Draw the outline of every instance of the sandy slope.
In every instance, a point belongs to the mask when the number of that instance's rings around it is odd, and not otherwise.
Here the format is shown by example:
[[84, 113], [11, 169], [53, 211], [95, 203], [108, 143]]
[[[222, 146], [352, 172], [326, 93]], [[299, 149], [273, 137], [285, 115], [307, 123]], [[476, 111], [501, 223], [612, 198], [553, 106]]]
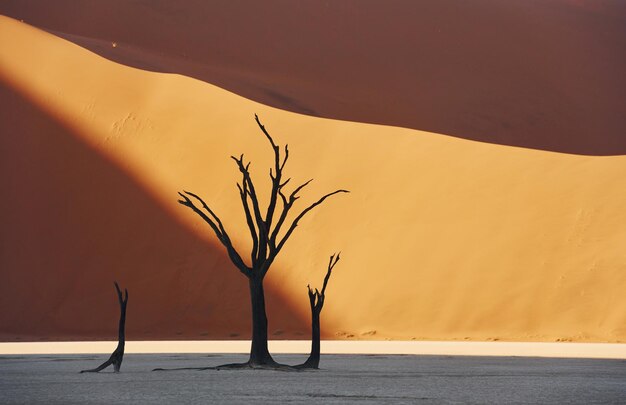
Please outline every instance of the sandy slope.
[[[305, 285], [321, 283], [328, 254], [341, 249], [343, 257], [329, 288], [323, 319], [326, 337], [415, 339], [472, 339], [618, 341], [626, 340], [626, 300], [622, 291], [626, 281], [626, 194], [624, 190], [626, 157], [585, 157], [485, 144], [413, 130], [308, 117], [264, 106], [185, 76], [151, 73], [115, 64], [73, 44], [4, 16], [0, 21], [0, 76], [6, 89], [2, 93], [2, 188], [6, 197], [2, 199], [2, 283], [0, 287], [0, 330], [4, 339], [53, 336], [101, 337], [116, 317], [110, 278], [118, 278], [132, 290], [128, 333], [134, 336], [197, 338], [202, 333], [215, 339], [248, 332], [240, 316], [248, 311], [244, 282], [229, 265], [218, 247], [202, 243], [213, 236], [199, 220], [176, 204], [176, 191], [183, 187], [205, 196], [225, 220], [242, 251], [248, 246], [234, 183], [238, 178], [229, 155], [243, 152], [252, 159], [259, 185], [269, 163], [268, 150], [251, 117], [257, 112], [280, 143], [289, 142], [291, 152], [290, 171], [296, 182], [315, 177], [303, 203], [326, 191], [345, 186], [353, 193], [335, 199], [305, 220], [267, 279], [273, 294], [269, 328], [278, 336], [294, 337], [306, 332], [307, 306]], [[100, 313], [106, 313], [105, 324], [97, 324]]]
[[268, 105], [316, 116], [407, 127], [487, 142], [579, 154], [600, 155], [626, 154], [626, 117], [623, 112], [626, 90], [626, 2], [616, 0], [481, 0], [417, 1], [411, 0], [271, 1], [133, 0], [4, 0], [0, 5], [0, 13], [52, 31], [110, 59], [136, 67], [165, 72], [174, 72], [197, 78]]

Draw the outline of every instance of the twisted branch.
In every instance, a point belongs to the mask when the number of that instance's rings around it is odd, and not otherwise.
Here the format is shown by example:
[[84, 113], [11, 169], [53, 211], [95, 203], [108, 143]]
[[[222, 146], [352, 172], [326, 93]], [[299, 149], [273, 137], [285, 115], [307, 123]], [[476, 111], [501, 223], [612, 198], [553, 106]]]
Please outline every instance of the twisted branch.
[[[184, 199], [178, 201], [179, 203], [190, 208], [204, 220], [208, 223], [222, 244], [226, 247], [229, 257], [235, 266], [245, 275], [249, 277], [251, 276], [251, 269], [246, 265], [241, 257], [234, 247], [230, 238], [218, 216], [209, 208], [202, 198], [193, 193], [184, 190], [184, 194], [179, 192], [178, 194]], [[209, 213], [210, 217], [193, 203], [187, 195], [188, 195], [196, 199], [201, 203], [203, 208]]]
[[[250, 163], [245, 163], [243, 154], [238, 157], [231, 156], [242, 175], [242, 181], [237, 185], [247, 225], [252, 239], [251, 266], [246, 265], [239, 254], [233, 246], [230, 238], [220, 219], [200, 197], [188, 191], [178, 194], [183, 198], [178, 202], [190, 208], [208, 224], [221, 242], [225, 246], [232, 261], [243, 273], [249, 277], [254, 273], [263, 277], [276, 257], [292, 234], [300, 221], [306, 214], [335, 194], [349, 192], [342, 189], [326, 194], [314, 203], [308, 206], [297, 215], [281, 238], [279, 236], [287, 220], [288, 215], [294, 204], [300, 198], [299, 193], [310, 183], [312, 179], [298, 186], [287, 196], [284, 190], [291, 179], [283, 180], [283, 172], [289, 157], [289, 150], [286, 144], [284, 148], [284, 156], [281, 156], [281, 148], [277, 145], [255, 113], [255, 120], [262, 132], [268, 140], [274, 153], [274, 163], [269, 172], [272, 187], [266, 212], [263, 217], [254, 184], [250, 172]], [[201, 208], [196, 206], [189, 196], [200, 202]], [[281, 209], [277, 211], [278, 199], [283, 203]]]

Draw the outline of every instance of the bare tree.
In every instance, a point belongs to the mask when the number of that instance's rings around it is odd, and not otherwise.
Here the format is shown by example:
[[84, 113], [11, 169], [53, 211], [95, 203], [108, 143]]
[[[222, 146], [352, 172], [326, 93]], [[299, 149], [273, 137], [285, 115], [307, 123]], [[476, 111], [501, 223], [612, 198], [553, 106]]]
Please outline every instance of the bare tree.
[[318, 369], [320, 360], [320, 316], [325, 300], [325, 293], [332, 271], [334, 267], [340, 259], [340, 253], [337, 253], [330, 256], [326, 275], [324, 279], [321, 293], [318, 289], [312, 290], [308, 284], [307, 286], [312, 318], [311, 353], [306, 362], [294, 367], [302, 369]]
[[232, 367], [274, 367], [278, 366], [268, 351], [268, 334], [263, 281], [272, 264], [304, 216], [331, 196], [349, 191], [340, 189], [326, 194], [304, 209], [288, 224], [288, 215], [299, 198], [299, 194], [313, 179], [298, 186], [288, 195], [284, 190], [291, 178], [284, 178], [284, 171], [289, 155], [288, 145], [284, 147], [283, 154], [255, 113], [255, 121], [271, 145], [274, 155], [274, 167], [269, 170], [271, 188], [267, 210], [262, 210], [250, 172], [250, 162], [245, 163], [243, 154], [239, 157], [231, 156], [242, 175], [241, 183], [237, 183], [241, 202], [252, 241], [252, 250], [250, 254], [250, 264], [246, 263], [234, 246], [228, 232], [220, 219], [201, 197], [189, 191], [178, 192], [182, 199], [177, 202], [190, 208], [208, 224], [226, 249], [230, 259], [237, 269], [248, 278], [252, 311], [252, 341], [249, 362], [227, 366]]
[[125, 329], [126, 311], [128, 299], [128, 292], [125, 288], [125, 298], [122, 297], [122, 293], [116, 281], [114, 282], [120, 307], [120, 316], [118, 332], [118, 345], [114, 352], [111, 354], [110, 358], [98, 367], [94, 369], [82, 370], [81, 373], [90, 372], [98, 372], [113, 364], [115, 373], [119, 372], [122, 364], [124, 354], [125, 342]]

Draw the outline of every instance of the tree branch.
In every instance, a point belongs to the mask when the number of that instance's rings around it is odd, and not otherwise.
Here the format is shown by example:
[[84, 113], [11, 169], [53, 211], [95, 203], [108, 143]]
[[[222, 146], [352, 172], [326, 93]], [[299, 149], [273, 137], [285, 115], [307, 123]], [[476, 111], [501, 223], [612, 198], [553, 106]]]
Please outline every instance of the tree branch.
[[261, 215], [260, 208], [254, 185], [253, 184], [249, 171], [249, 164], [244, 166], [243, 159], [243, 154], [238, 158], [231, 156], [231, 157], [237, 164], [243, 176], [243, 182], [248, 191], [248, 194], [252, 203], [254, 216], [258, 231], [258, 237], [259, 241], [258, 244], [257, 261], [261, 261], [265, 259], [266, 254], [267, 236], [267, 229], [264, 221]]
[[259, 241], [256, 228], [253, 220], [251, 214], [250, 209], [248, 203], [248, 193], [245, 181], [243, 187], [238, 183], [237, 184], [240, 194], [241, 201], [243, 206], [246, 219], [252, 239], [253, 243], [253, 247], [251, 253], [251, 262], [253, 268], [257, 260], [258, 245]]
[[299, 221], [309, 212], [316, 207], [324, 202], [327, 198], [339, 193], [349, 193], [349, 191], [341, 189], [327, 194], [322, 197], [316, 202], [312, 204], [301, 212], [295, 219], [292, 223], [290, 227], [279, 243], [276, 248], [276, 254], [280, 251], [297, 226]]
[[321, 292], [321, 296], [324, 297], [325, 295], [325, 291], [329, 280], [333, 269], [337, 263], [340, 259], [340, 251], [339, 253], [331, 255], [330, 258], [326, 275], [323, 282], [323, 286]]
[[237, 164], [241, 173], [243, 174], [244, 182], [245, 183], [251, 198], [253, 205], [253, 210], [257, 221], [263, 221], [261, 215], [255, 188], [251, 179], [249, 169], [250, 163], [244, 166], [243, 159], [244, 155], [243, 154], [238, 158], [231, 156], [231, 157]]
[[311, 289], [310, 285], [307, 285], [308, 293], [311, 309], [313, 311], [315, 307], [317, 299], [316, 299], [317, 297], [313, 290]]
[[279, 194], [280, 190], [286, 183], [281, 184], [282, 173], [287, 161], [289, 154], [287, 145], [285, 145], [285, 156], [281, 163], [280, 149], [262, 123], [255, 113], [255, 120], [259, 127], [270, 143], [274, 154], [274, 172], [270, 168], [270, 177], [272, 181], [272, 188], [270, 192], [270, 197], [264, 221], [264, 227], [267, 232], [266, 237], [266, 242], [268, 242], [269, 234], [271, 227]]
[[266, 137], [269, 141], [273, 148], [277, 148], [277, 146], [272, 138], [265, 128], [263, 124], [260, 121], [257, 114], [255, 114], [255, 120], [259, 127], [262, 131]]
[[[288, 199], [282, 192], [282, 188], [279, 188], [278, 192], [283, 202], [283, 209], [280, 216], [278, 221], [275, 226], [269, 239], [270, 247], [272, 251], [276, 251], [276, 239], [283, 224], [287, 216], [295, 201], [299, 198], [298, 193], [300, 191], [310, 183], [314, 179], [311, 179], [299, 186], [292, 192]], [[285, 184], [290, 180], [286, 180], [288, 181], [283, 184]]]
[[220, 241], [226, 248], [229, 256], [231, 260], [242, 273], [248, 277], [251, 277], [251, 270], [245, 263], [234, 247], [220, 219], [208, 206], [204, 201], [204, 200], [195, 194], [187, 191], [183, 192], [197, 199], [213, 218], [212, 219], [196, 206], [186, 195], [179, 192], [178, 194], [184, 199], [182, 200], [178, 200], [179, 203], [190, 208], [210, 225], [216, 235]]
[[220, 241], [222, 242], [223, 236], [217, 224], [208, 216], [201, 210], [195, 206], [195, 205], [189, 198], [189, 197], [180, 192], [177, 193], [184, 199], [182, 200], [178, 200], [179, 203], [190, 208], [204, 220], [209, 224]]
[[281, 171], [283, 170], [285, 166], [289, 156], [288, 144], [285, 144], [284, 153], [285, 151], [285, 156], [283, 161], [280, 167]]
[[[187, 191], [178, 194], [183, 198], [177, 202], [190, 208], [208, 224], [222, 244], [226, 247], [230, 258], [240, 271], [251, 278], [254, 270], [256, 276], [264, 276], [277, 255], [290, 237], [301, 219], [310, 211], [325, 201], [328, 197], [340, 193], [347, 193], [347, 190], [338, 190], [325, 195], [302, 211], [293, 221], [278, 243], [277, 242], [288, 215], [296, 200], [300, 198], [298, 194], [313, 180], [310, 180], [298, 186], [287, 196], [283, 191], [284, 187], [289, 183], [290, 179], [282, 181], [283, 171], [289, 158], [288, 144], [284, 146], [284, 156], [281, 156], [281, 148], [277, 145], [256, 114], [255, 120], [260, 129], [269, 142], [274, 153], [274, 165], [269, 171], [271, 182], [271, 189], [265, 219], [262, 214], [257, 194], [250, 173], [250, 163], [244, 163], [244, 154], [238, 157], [232, 156], [242, 174], [242, 182], [237, 184], [246, 220], [252, 240], [251, 265], [247, 266], [235, 248], [221, 220], [199, 196]], [[279, 198], [282, 202], [282, 210], [275, 224], [276, 208]], [[196, 199], [201, 205], [202, 209], [195, 205], [190, 197]], [[316, 289], [313, 295], [319, 298], [320, 294]], [[338, 255], [333, 264], [338, 260]], [[327, 282], [325, 279], [324, 289]]]

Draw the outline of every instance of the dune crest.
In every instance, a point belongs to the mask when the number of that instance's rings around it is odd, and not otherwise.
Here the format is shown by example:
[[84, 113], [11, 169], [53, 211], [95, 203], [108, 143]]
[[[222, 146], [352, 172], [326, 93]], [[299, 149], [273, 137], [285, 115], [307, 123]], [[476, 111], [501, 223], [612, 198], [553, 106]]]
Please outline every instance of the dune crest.
[[113, 1], [81, 0], [4, 0], [0, 5], [0, 13], [46, 29], [112, 60], [139, 68], [194, 77], [270, 106], [315, 116], [406, 127], [491, 143], [586, 155], [626, 155], [626, 118], [623, 112], [626, 90], [626, 23], [626, 3], [602, 0], [586, 2], [572, 0], [520, 1], [475, 0], [471, 2], [345, 0], [340, 2], [248, 1], [205, 2], [193, 0]]
[[[73, 142], [87, 147], [115, 166], [119, 177], [130, 179], [111, 209], [123, 206], [125, 192], [132, 202], [151, 200], [150, 218], [175, 223], [182, 230], [175, 235], [157, 234], [158, 228], [132, 228], [133, 252], [126, 251], [127, 237], [87, 220], [89, 211], [78, 216], [70, 210], [71, 228], [54, 229], [54, 247], [37, 246], [37, 267], [30, 256], [3, 247], [0, 319], [2, 340], [23, 336], [46, 337], [66, 322], [62, 315], [67, 309], [85, 304], [78, 295], [45, 288], [55, 277], [71, 277], [77, 286], [99, 287], [80, 264], [71, 262], [77, 251], [67, 230], [97, 237], [100, 232], [114, 239], [107, 264], [133, 263], [117, 270], [115, 277], [140, 293], [134, 293], [135, 320], [129, 312], [128, 329], [142, 316], [151, 321], [157, 334], [185, 323], [190, 331], [202, 327], [217, 335], [229, 334], [232, 321], [248, 311], [249, 303], [235, 299], [213, 300], [210, 308], [197, 308], [208, 292], [219, 294], [223, 274], [236, 277], [236, 272], [214, 249], [202, 250], [214, 240], [209, 229], [176, 204], [176, 191], [185, 187], [203, 196], [220, 214], [243, 251], [248, 244], [235, 186], [238, 174], [229, 156], [243, 152], [252, 162], [255, 178], [266, 176], [270, 157], [252, 117], [256, 112], [277, 141], [290, 144], [289, 171], [297, 182], [314, 176], [308, 197], [341, 187], [352, 191], [349, 197], [334, 200], [303, 221], [269, 276], [268, 283], [285, 301], [268, 309], [271, 334], [281, 338], [298, 338], [302, 322], [272, 326], [273, 311], [284, 311], [277, 319], [307, 314], [306, 286], [322, 277], [329, 254], [341, 249], [343, 261], [328, 290], [321, 328], [326, 338], [354, 339], [523, 340], [624, 341], [626, 337], [626, 300], [621, 289], [626, 281], [624, 176], [626, 157], [594, 157], [569, 155], [474, 142], [421, 131], [311, 117], [271, 108], [185, 76], [148, 72], [113, 63], [67, 41], [7, 17], [0, 18], [0, 77], [4, 85], [31, 105], [27, 108], [4, 102], [3, 134], [9, 134], [14, 122], [23, 122], [22, 141], [36, 143], [54, 127], [43, 119], [39, 127], [27, 128], [28, 117], [12, 118], [36, 109], [72, 130]], [[29, 212], [13, 201], [3, 209], [2, 246], [32, 246]], [[2, 181], [14, 188], [30, 179], [30, 171], [44, 170], [35, 156], [18, 167], [2, 167]], [[28, 296], [15, 275], [29, 273], [28, 288], [40, 292], [40, 304], [63, 301], [45, 315], [28, 309]], [[169, 292], [168, 300], [141, 307], [140, 296], [154, 290]], [[86, 242], [80, 257], [97, 261], [103, 251]], [[194, 242], [183, 249], [167, 250], [182, 237]], [[10, 312], [17, 304], [26, 316], [18, 323]], [[53, 188], [45, 191], [61, 203], [65, 196]], [[85, 329], [66, 330], [67, 334], [84, 339]], [[2, 151], [10, 151], [14, 141], [5, 135]], [[68, 177], [66, 189], [87, 182]], [[65, 178], [52, 164], [50, 175]], [[102, 296], [110, 297], [109, 284], [103, 285]], [[156, 275], [151, 266], [165, 262]], [[135, 219], [132, 204], [125, 216]], [[48, 329], [37, 329], [41, 318]], [[98, 202], [106, 198], [107, 183]], [[141, 251], [149, 262], [142, 266]], [[133, 195], [141, 188], [146, 195]]]

